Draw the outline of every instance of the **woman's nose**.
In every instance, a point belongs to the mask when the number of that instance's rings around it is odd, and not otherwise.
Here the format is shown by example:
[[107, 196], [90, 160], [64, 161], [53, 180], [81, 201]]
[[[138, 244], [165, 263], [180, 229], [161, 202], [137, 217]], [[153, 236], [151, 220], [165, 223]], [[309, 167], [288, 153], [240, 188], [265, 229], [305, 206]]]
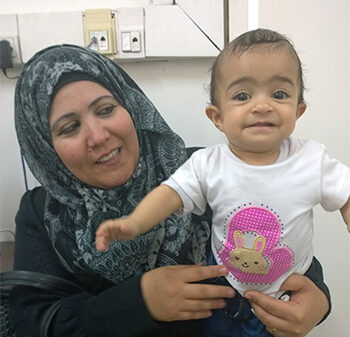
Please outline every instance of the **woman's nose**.
[[108, 130], [104, 124], [97, 120], [92, 120], [87, 126], [86, 130], [87, 144], [89, 148], [92, 148], [101, 144], [105, 143], [108, 139], [110, 135]]

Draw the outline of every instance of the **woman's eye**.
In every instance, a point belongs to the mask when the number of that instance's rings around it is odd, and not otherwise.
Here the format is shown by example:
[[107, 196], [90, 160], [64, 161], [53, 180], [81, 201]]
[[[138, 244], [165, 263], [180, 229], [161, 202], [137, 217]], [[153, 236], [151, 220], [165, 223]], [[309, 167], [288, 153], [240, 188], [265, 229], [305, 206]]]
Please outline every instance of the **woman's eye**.
[[116, 106], [114, 105], [109, 105], [111, 106], [104, 107], [98, 110], [97, 114], [103, 116], [107, 116], [111, 114], [114, 110]]
[[243, 93], [238, 93], [235, 97], [234, 95], [234, 100], [243, 101], [245, 101], [249, 99], [250, 97], [247, 93], [241, 92]]
[[274, 93], [273, 93], [272, 97], [276, 99], [284, 99], [288, 97], [288, 96], [284, 91], [280, 90], [278, 91], [277, 91]]
[[80, 125], [80, 123], [78, 122], [73, 122], [63, 126], [59, 131], [58, 135], [68, 135], [72, 134], [77, 131]]

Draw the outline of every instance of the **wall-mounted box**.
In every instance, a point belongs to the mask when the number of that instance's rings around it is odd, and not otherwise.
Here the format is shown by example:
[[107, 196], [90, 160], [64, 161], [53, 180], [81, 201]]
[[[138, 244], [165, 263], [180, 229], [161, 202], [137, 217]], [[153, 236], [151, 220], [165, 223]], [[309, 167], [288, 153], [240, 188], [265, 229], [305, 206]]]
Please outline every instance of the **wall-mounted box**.
[[123, 8], [117, 9], [113, 11], [116, 17], [116, 21], [117, 53], [115, 56], [116, 59], [139, 59], [145, 57], [145, 45], [144, 22], [144, 9], [140, 7], [136, 7], [134, 8]]
[[88, 9], [84, 11], [83, 19], [85, 46], [97, 51], [110, 57], [116, 54], [115, 18], [115, 14], [109, 9]]
[[22, 61], [25, 63], [38, 51], [51, 45], [67, 43], [65, 44], [74, 44], [84, 46], [84, 34], [82, 20], [82, 12], [75, 12], [36, 13], [18, 14], [18, 26], [19, 36], [22, 53]]

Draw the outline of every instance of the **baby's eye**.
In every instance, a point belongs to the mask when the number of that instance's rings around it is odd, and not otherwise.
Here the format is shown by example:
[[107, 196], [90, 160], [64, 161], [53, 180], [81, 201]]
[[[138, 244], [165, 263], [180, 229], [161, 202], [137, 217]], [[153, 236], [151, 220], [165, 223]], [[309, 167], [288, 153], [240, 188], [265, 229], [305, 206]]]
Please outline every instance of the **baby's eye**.
[[272, 96], [273, 98], [278, 99], [284, 99], [288, 97], [287, 93], [283, 92], [285, 91], [279, 90], [275, 92], [274, 92]]
[[242, 93], [238, 93], [235, 97], [234, 95], [234, 100], [243, 101], [245, 101], [249, 99], [250, 97], [247, 93], [241, 92]]

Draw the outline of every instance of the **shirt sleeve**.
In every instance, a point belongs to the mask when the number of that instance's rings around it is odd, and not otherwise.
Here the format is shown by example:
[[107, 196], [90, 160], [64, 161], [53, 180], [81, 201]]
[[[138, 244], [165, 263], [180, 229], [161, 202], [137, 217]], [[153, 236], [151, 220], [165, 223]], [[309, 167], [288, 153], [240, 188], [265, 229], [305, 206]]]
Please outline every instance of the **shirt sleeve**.
[[[64, 299], [52, 322], [49, 335], [53, 337], [76, 337], [129, 336], [140, 336], [149, 333], [156, 335], [161, 326], [151, 318], [146, 307], [141, 292], [140, 283], [141, 275], [131, 278], [117, 285], [109, 284], [101, 289], [95, 284], [93, 289], [85, 283], [80, 285], [86, 290], [74, 294], [58, 292], [51, 292], [29, 287], [19, 286], [14, 288], [11, 294], [11, 304], [10, 313], [17, 335], [23, 337], [39, 336], [39, 326], [41, 318], [48, 307], [62, 298]], [[75, 278], [64, 269], [43, 231], [40, 219], [34, 210], [33, 201], [38, 190], [24, 194], [16, 218], [16, 236], [14, 269], [40, 272], [50, 274], [76, 282]]]
[[324, 209], [328, 211], [334, 211], [340, 209], [347, 201], [350, 197], [350, 168], [345, 165], [337, 160], [332, 158], [325, 152], [324, 153], [322, 161], [321, 184], [321, 204]]
[[189, 213], [193, 213], [197, 215], [201, 215], [206, 211], [207, 202], [205, 194], [202, 187], [201, 169], [200, 156], [201, 150], [198, 150], [179, 168], [175, 172], [169, 179], [163, 182], [163, 184], [167, 185], [176, 191], [182, 199], [183, 204], [183, 208], [174, 214], [178, 216], [182, 216]]

